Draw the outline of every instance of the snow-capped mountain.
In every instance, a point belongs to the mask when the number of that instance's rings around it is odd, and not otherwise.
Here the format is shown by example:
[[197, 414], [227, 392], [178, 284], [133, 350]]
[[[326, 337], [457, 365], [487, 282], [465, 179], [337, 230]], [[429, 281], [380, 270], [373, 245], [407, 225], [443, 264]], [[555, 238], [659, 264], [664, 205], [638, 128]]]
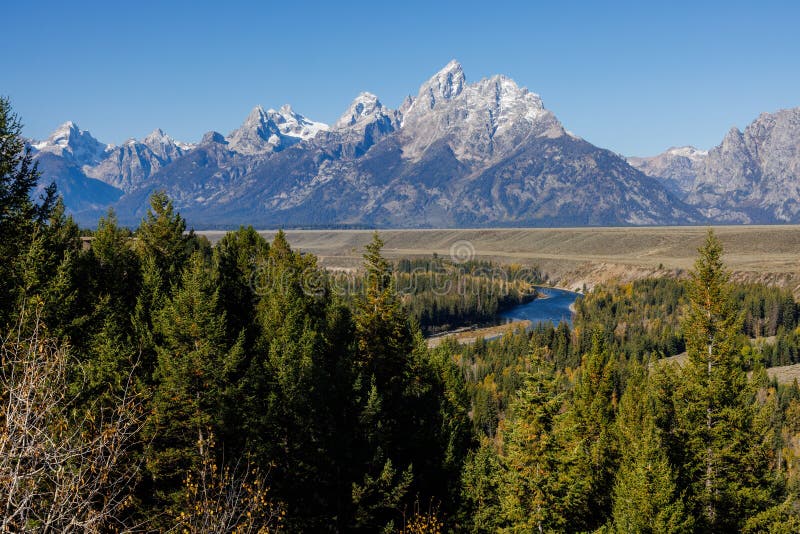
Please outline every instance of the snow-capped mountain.
[[[61, 126], [45, 141], [35, 142], [31, 145], [45, 177], [51, 173], [55, 179], [60, 175], [51, 166], [63, 167], [64, 162], [71, 167], [70, 175], [74, 177], [76, 170], [88, 178], [96, 179], [124, 192], [130, 192], [149, 178], [152, 174], [192, 149], [192, 145], [178, 142], [164, 133], [161, 129], [157, 129], [140, 141], [131, 139], [118, 146], [99, 142], [87, 131], [80, 129], [74, 122], [67, 122]], [[62, 157], [63, 162], [57, 162], [52, 158], [43, 158], [45, 154]]]
[[383, 130], [393, 130], [399, 127], [399, 113], [385, 107], [374, 94], [367, 92], [361, 92], [353, 101], [348, 108], [337, 121], [333, 126], [333, 130], [339, 131], [346, 130], [356, 130], [363, 131], [372, 124], [378, 124], [383, 125]]
[[227, 138], [229, 145], [231, 149], [242, 154], [254, 155], [280, 151], [301, 141], [314, 138], [318, 133], [329, 129], [328, 125], [318, 122], [312, 121], [297, 113], [288, 104], [283, 106], [277, 111], [269, 108], [266, 112], [260, 105], [254, 108], [240, 127], [232, 132]]
[[402, 127], [407, 141], [405, 145], [408, 156], [413, 159], [419, 158], [430, 145], [443, 137], [449, 137], [448, 143], [460, 161], [482, 161], [507, 154], [527, 139], [543, 136], [556, 138], [565, 134], [564, 129], [552, 113], [544, 108], [541, 98], [537, 95], [517, 86], [514, 81], [500, 75], [481, 80], [474, 84], [467, 84], [461, 65], [453, 60], [424, 84], [403, 114]]
[[108, 145], [101, 143], [92, 136], [88, 131], [82, 130], [73, 121], [68, 121], [57, 128], [46, 140], [32, 143], [32, 148], [39, 152], [47, 153], [62, 157], [81, 166], [97, 164], [105, 158]]
[[211, 131], [190, 151], [156, 131], [141, 142], [132, 142], [127, 153], [117, 147], [105, 148], [102, 162], [84, 166], [86, 173], [125, 190], [125, 195], [112, 203], [124, 223], [137, 224], [146, 209], [149, 193], [164, 188], [191, 223], [197, 227], [249, 224], [260, 226], [394, 226], [398, 227], [459, 226], [665, 224], [703, 221], [696, 211], [682, 203], [658, 181], [631, 167], [624, 159], [568, 133], [540, 97], [499, 74], [469, 84], [460, 64], [453, 61], [421, 85], [415, 96], [406, 98], [396, 111], [385, 107], [373, 93], [360, 93], [332, 127], [311, 120], [284, 106], [277, 111], [256, 106], [241, 126], [226, 136]]

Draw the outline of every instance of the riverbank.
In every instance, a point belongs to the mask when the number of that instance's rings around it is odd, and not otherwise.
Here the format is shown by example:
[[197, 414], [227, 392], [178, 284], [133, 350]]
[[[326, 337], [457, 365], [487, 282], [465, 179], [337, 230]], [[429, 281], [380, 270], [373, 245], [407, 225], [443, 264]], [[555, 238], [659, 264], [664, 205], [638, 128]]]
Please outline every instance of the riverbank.
[[434, 348], [440, 345], [444, 340], [453, 339], [460, 344], [468, 344], [476, 342], [480, 338], [487, 339], [499, 337], [520, 328], [529, 328], [533, 323], [529, 320], [516, 320], [505, 324], [481, 328], [465, 328], [427, 339], [427, 344], [429, 348]]
[[537, 297], [528, 303], [521, 304], [498, 314], [498, 318], [508, 321], [504, 324], [482, 328], [462, 328], [436, 337], [428, 338], [428, 347], [435, 347], [442, 343], [442, 339], [454, 338], [458, 343], [473, 343], [480, 338], [488, 339], [499, 337], [519, 327], [527, 329], [539, 323], [551, 323], [555, 325], [562, 321], [570, 323], [575, 299], [580, 297], [580, 294], [566, 290], [554, 288], [537, 287]]

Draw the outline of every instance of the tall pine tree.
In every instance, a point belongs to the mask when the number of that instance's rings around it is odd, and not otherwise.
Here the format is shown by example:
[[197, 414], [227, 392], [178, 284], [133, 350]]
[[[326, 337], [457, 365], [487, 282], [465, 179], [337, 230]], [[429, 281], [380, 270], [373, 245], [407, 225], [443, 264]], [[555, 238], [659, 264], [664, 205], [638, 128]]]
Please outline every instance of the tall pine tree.
[[548, 532], [565, 530], [569, 525], [573, 511], [568, 508], [565, 495], [572, 484], [564, 467], [563, 445], [560, 441], [555, 428], [557, 419], [564, 403], [564, 394], [553, 371], [553, 364], [543, 358], [541, 349], [535, 349], [531, 357], [531, 371], [525, 384], [517, 394], [517, 398], [512, 405], [509, 418], [501, 427], [502, 454], [499, 487], [500, 510], [503, 521], [501, 530], [509, 532]]
[[222, 426], [221, 411], [227, 382], [225, 377], [230, 361], [238, 356], [238, 347], [228, 347], [225, 342], [225, 316], [219, 312], [217, 290], [214, 286], [209, 267], [199, 253], [194, 253], [183, 272], [180, 286], [155, 317], [154, 326], [160, 340], [156, 348], [158, 357], [151, 419], [146, 432], [150, 442], [147, 458], [147, 467], [153, 479], [157, 502], [171, 511], [180, 500], [182, 485], [187, 473], [198, 468], [200, 464], [196, 444], [201, 434], [207, 436], [209, 430], [217, 434]]
[[722, 245], [711, 230], [701, 248], [689, 283], [689, 309], [683, 325], [686, 338], [688, 360], [674, 396], [676, 423], [674, 430], [681, 452], [677, 457], [681, 458], [679, 483], [685, 486], [699, 529], [708, 532], [726, 532], [740, 530], [744, 520], [764, 508], [769, 501], [775, 482], [770, 466], [770, 452], [761, 433], [765, 430], [756, 423], [757, 407], [754, 387], [748, 380], [741, 356], [741, 315], [731, 295], [730, 276], [722, 261]]
[[[18, 289], [25, 283], [22, 279], [24, 267], [19, 260], [26, 255], [35, 236], [40, 235], [48, 223], [56, 203], [56, 192], [54, 183], [46, 188], [39, 204], [35, 203], [32, 198], [40, 177], [37, 166], [33, 161], [31, 151], [21, 134], [22, 126], [8, 99], [0, 97], [0, 258], [0, 328], [4, 328], [13, 320], [12, 313], [19, 299]], [[42, 254], [50, 254], [45, 250]]]
[[656, 401], [652, 391], [652, 383], [647, 377], [647, 369], [634, 361], [628, 371], [627, 385], [620, 402], [620, 407], [615, 424], [621, 459], [613, 490], [613, 529], [621, 534], [632, 532], [647, 534], [690, 533], [694, 522], [687, 513], [676, 483], [676, 477], [667, 455], [661, 436], [661, 430], [656, 426], [654, 413]]

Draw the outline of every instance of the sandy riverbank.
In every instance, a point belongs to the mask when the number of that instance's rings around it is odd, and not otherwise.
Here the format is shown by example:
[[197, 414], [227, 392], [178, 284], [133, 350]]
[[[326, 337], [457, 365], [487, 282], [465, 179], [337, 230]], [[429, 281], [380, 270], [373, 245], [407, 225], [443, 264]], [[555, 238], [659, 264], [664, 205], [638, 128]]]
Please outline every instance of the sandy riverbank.
[[519, 321], [514, 321], [501, 325], [475, 329], [463, 330], [430, 338], [427, 340], [428, 348], [434, 348], [441, 344], [444, 340], [453, 338], [459, 343], [473, 343], [479, 338], [490, 338], [497, 337], [512, 332], [518, 328], [529, 328], [532, 321], [524, 320]]

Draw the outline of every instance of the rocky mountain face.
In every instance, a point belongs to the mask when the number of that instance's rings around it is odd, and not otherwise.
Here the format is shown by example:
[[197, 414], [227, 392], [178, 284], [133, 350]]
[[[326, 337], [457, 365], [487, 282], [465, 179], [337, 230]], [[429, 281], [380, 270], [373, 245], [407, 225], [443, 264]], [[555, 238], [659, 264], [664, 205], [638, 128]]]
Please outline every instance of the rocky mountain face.
[[678, 196], [713, 221], [721, 223], [800, 223], [800, 108], [762, 114], [742, 131], [732, 128], [719, 145], [700, 157], [696, 157], [688, 165], [668, 153], [651, 158], [630, 158], [629, 162], [647, 174], [658, 177], [675, 186]]
[[290, 105], [283, 105], [278, 112], [272, 109], [265, 111], [260, 105], [253, 109], [243, 124], [226, 138], [231, 149], [241, 154], [254, 155], [278, 152], [303, 140], [314, 138], [317, 133], [328, 129], [327, 125], [309, 120], [305, 117], [294, 112]]
[[666, 186], [674, 193], [682, 197], [692, 188], [698, 173], [707, 159], [708, 153], [690, 146], [673, 147], [661, 154], [651, 157], [628, 157], [629, 164], [650, 176], [661, 178]]
[[44, 174], [59, 177], [58, 173], [48, 167], [50, 158], [42, 159], [41, 155], [48, 154], [58, 156], [87, 177], [96, 179], [124, 192], [128, 192], [135, 189], [161, 168], [182, 156], [194, 146], [176, 142], [159, 128], [140, 141], [131, 139], [119, 146], [100, 143], [89, 132], [82, 130], [73, 122], [67, 122], [56, 130], [47, 140], [31, 144], [40, 161], [40, 167]]
[[[194, 227], [223, 227], [249, 223], [258, 226], [359, 226], [406, 227], [618, 225], [673, 224], [703, 222], [703, 216], [677, 198], [663, 183], [630, 166], [624, 159], [568, 133], [539, 97], [503, 75], [468, 83], [460, 64], [452, 61], [422, 85], [415, 97], [408, 97], [397, 110], [386, 108], [374, 94], [361, 93], [332, 127], [313, 121], [285, 106], [276, 111], [256, 107], [240, 127], [226, 136], [210, 131], [197, 146], [186, 147], [160, 134], [126, 144], [127, 152], [118, 147], [86, 146], [86, 158], [75, 160], [82, 173], [121, 190], [125, 194], [111, 203], [124, 223], [137, 224], [146, 210], [149, 193], [160, 188], [166, 191]], [[48, 145], [37, 148], [42, 158], [54, 141]]]

